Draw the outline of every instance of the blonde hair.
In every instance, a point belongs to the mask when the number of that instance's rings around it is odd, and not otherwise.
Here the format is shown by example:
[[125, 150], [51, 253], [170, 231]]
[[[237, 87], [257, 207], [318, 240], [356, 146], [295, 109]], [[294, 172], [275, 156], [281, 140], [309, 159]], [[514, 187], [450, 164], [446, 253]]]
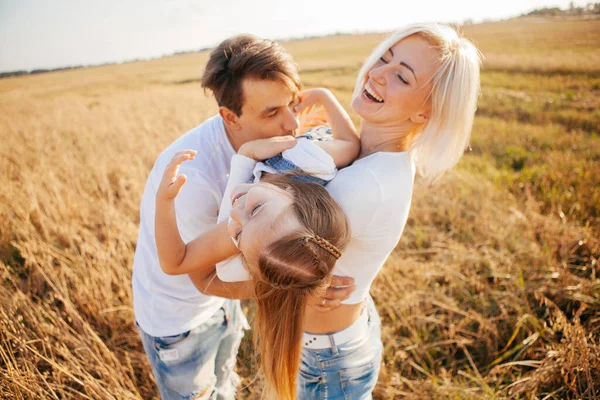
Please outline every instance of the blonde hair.
[[420, 175], [428, 181], [432, 181], [458, 162], [468, 145], [480, 88], [480, 80], [481, 54], [472, 42], [460, 35], [456, 30], [449, 26], [435, 23], [422, 23], [408, 26], [395, 32], [376, 47], [364, 63], [358, 75], [353, 97], [360, 96], [368, 73], [379, 59], [394, 45], [406, 37], [417, 35], [427, 40], [438, 53], [439, 65], [431, 80], [432, 86], [429, 98], [431, 102], [431, 112], [427, 122], [423, 125], [409, 150]]
[[280, 399], [296, 399], [296, 378], [301, 358], [303, 326], [306, 305], [309, 299], [323, 293], [331, 281], [333, 267], [350, 238], [350, 227], [345, 215], [339, 206], [322, 186], [315, 183], [297, 181], [287, 175], [269, 179], [269, 183], [292, 192], [294, 200], [291, 209], [303, 228], [286, 235], [258, 252], [258, 268], [248, 268], [252, 272], [258, 308], [254, 328], [254, 342], [260, 353], [261, 365], [267, 384], [265, 394], [267, 398]]

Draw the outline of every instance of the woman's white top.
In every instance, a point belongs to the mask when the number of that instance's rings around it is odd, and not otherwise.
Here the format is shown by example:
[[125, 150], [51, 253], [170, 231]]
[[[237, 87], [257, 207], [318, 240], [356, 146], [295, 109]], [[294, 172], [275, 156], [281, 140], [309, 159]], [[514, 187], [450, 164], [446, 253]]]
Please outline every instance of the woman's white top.
[[[409, 152], [378, 152], [357, 160], [349, 166], [339, 171], [326, 188], [344, 211], [350, 223], [351, 231], [351, 240], [334, 268], [334, 275], [351, 277], [355, 279], [356, 289], [343, 304], [356, 304], [367, 298], [371, 284], [388, 257], [399, 241], [407, 220], [411, 203], [415, 173], [416, 169]], [[227, 215], [219, 215], [219, 222], [227, 219], [231, 207], [230, 192], [238, 184], [247, 182], [256, 164], [254, 160], [236, 154], [232, 160], [229, 182], [223, 198], [223, 203], [230, 201]], [[217, 265], [217, 273], [220, 279], [227, 281], [248, 280], [250, 277], [237, 256]], [[220, 209], [224, 211], [224, 203]]]

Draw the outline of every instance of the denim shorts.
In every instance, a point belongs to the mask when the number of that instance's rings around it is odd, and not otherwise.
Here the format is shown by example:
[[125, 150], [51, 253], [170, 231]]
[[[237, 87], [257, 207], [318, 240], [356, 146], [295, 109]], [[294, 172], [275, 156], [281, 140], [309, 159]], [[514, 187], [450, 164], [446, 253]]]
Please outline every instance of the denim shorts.
[[136, 324], [141, 337], [144, 349], [149, 359], [160, 396], [163, 400], [178, 399], [235, 399], [235, 392], [240, 380], [234, 370], [237, 352], [247, 324], [238, 300], [226, 300], [224, 305], [204, 323], [193, 329], [177, 335], [162, 337], [153, 337], [145, 332]]
[[312, 349], [302, 348], [302, 360], [297, 381], [297, 395], [299, 399], [350, 399], [354, 400], [363, 399], [371, 399], [377, 381], [382, 355], [381, 328], [380, 318], [370, 297], [367, 301], [367, 310], [369, 314], [369, 327], [368, 334], [352, 339], [345, 343], [324, 349]]

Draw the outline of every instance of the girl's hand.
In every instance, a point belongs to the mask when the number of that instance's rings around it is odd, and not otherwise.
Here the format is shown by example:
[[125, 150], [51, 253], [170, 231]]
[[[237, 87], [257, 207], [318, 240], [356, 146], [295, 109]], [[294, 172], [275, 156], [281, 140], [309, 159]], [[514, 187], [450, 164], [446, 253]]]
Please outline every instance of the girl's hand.
[[195, 158], [197, 151], [193, 150], [184, 150], [176, 153], [166, 168], [164, 172], [156, 195], [157, 199], [166, 200], [173, 200], [178, 195], [187, 179], [186, 175], [178, 175], [179, 168], [184, 161], [191, 160]]
[[302, 91], [299, 94], [299, 102], [294, 108], [294, 112], [300, 113], [306, 109], [313, 106], [323, 103], [324, 99], [329, 96], [333, 96], [331, 92], [327, 89], [323, 88], [316, 88]]
[[264, 139], [260, 139], [247, 142], [240, 147], [238, 154], [251, 158], [258, 161], [264, 160], [272, 157], [282, 152], [295, 146], [297, 141], [295, 137], [288, 135], [286, 136], [281, 136]]

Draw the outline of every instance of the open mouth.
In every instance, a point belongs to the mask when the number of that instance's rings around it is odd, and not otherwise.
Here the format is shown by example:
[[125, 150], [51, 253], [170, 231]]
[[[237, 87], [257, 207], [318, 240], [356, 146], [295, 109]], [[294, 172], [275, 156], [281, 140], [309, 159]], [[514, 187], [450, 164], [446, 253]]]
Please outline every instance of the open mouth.
[[366, 97], [370, 100], [377, 103], [384, 103], [384, 100], [367, 84], [364, 89], [363, 92]]

